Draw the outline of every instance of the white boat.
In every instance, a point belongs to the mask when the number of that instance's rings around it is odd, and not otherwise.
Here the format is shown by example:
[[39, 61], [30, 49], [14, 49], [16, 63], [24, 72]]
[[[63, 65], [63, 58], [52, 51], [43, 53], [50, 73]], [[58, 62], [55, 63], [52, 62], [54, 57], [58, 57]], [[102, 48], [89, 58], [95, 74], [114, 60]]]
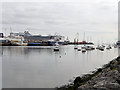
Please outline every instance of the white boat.
[[81, 51], [80, 47], [79, 49], [78, 47], [78, 51]]
[[75, 44], [74, 49], [78, 49], [78, 46], [76, 45]]
[[54, 51], [59, 51], [59, 47], [57, 45], [54, 49]]
[[82, 52], [86, 52], [86, 49], [82, 49]]
[[109, 44], [108, 47], [105, 49], [112, 49], [112, 48]]
[[99, 45], [95, 48], [97, 49], [101, 48]]
[[92, 50], [96, 49], [92, 46], [86, 46], [86, 48], [85, 46], [86, 50]]
[[100, 47], [99, 45], [95, 48], [99, 50], [104, 51], [105, 46], [101, 45]]
[[54, 51], [59, 51], [59, 44], [57, 43], [55, 43], [55, 46]]
[[17, 41], [19, 42], [12, 42], [11, 44], [14, 46], [27, 46], [29, 44], [21, 42]]
[[104, 51], [104, 47], [102, 45], [101, 47], [100, 45], [99, 50]]
[[23, 39], [23, 38], [18, 39], [14, 38], [15, 39], [10, 39], [12, 45], [15, 46], [27, 46], [28, 44], [29, 43], [25, 43]]
[[102, 47], [100, 47], [99, 50], [104, 51], [104, 48]]
[[49, 40], [48, 41], [48, 45], [53, 46], [57, 43], [60, 45], [63, 45], [64, 43], [64, 41], [62, 40], [56, 41], [53, 39]]
[[85, 45], [80, 48], [82, 49], [86, 49], [86, 46]]
[[9, 40], [5, 38], [0, 38], [0, 46], [9, 46], [11, 44]]

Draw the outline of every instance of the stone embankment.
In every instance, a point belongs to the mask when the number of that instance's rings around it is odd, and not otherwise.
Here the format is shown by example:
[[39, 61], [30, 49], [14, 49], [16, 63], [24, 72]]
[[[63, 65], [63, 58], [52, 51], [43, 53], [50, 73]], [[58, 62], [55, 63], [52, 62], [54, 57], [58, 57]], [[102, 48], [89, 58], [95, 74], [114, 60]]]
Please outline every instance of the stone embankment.
[[83, 77], [76, 77], [72, 85], [72, 82], [71, 85], [66, 85], [60, 88], [57, 89], [60, 90], [58, 89], [63, 90], [120, 90], [120, 57], [117, 57], [117, 58], [111, 61], [107, 64], [95, 71], [91, 74], [87, 74], [82, 76]]

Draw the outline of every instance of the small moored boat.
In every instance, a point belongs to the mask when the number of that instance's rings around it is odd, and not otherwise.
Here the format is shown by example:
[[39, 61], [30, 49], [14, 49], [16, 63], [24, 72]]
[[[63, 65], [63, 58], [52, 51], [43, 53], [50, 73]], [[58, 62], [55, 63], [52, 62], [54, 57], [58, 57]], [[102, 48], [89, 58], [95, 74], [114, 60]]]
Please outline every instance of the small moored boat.
[[59, 51], [59, 45], [57, 41], [55, 44], [54, 52], [55, 51]]
[[78, 46], [76, 45], [75, 44], [74, 49], [78, 49]]
[[79, 49], [78, 47], [78, 51], [81, 51], [80, 47]]
[[109, 45], [106, 49], [111, 49], [113, 48]]
[[18, 39], [11, 39], [11, 42], [12, 46], [27, 46], [29, 44], [27, 43], [26, 43], [21, 39], [22, 40]]
[[10, 46], [11, 44], [11, 43], [8, 39], [4, 38], [0, 38], [0, 46]]
[[86, 49], [82, 49], [82, 52], [86, 52]]
[[57, 45], [54, 49], [54, 51], [59, 51], [59, 47]]

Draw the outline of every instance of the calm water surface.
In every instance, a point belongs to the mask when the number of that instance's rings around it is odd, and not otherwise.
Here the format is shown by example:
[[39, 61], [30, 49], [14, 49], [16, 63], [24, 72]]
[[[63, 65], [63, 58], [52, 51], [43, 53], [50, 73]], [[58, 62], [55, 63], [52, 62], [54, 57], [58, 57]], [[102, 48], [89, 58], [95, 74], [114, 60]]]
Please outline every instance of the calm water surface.
[[112, 50], [98, 51], [100, 50], [87, 51], [86, 53], [82, 53], [81, 51], [74, 50], [74, 46], [70, 45], [68, 46], [61, 46], [60, 48], [60, 52], [55, 52], [53, 51], [53, 47], [26, 47], [28, 46], [22, 47], [0, 47], [2, 50], [1, 54], [3, 58], [2, 59], [2, 84], [3, 88], [51, 88], [63, 85], [68, 83], [68, 81], [74, 77], [88, 73], [103, 65], [107, 63], [118, 56], [118, 49], [116, 48], [110, 49]]

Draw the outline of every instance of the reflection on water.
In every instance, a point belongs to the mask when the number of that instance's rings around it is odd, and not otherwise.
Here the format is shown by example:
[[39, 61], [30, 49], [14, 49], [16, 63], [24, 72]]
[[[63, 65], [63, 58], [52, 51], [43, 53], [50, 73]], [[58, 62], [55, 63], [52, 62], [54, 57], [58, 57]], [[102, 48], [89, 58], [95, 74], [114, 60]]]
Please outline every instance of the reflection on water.
[[2, 65], [3, 73], [3, 88], [50, 88], [63, 85], [65, 84], [71, 79], [75, 76], [81, 75], [89, 72], [95, 70], [95, 68], [101, 67], [103, 65], [107, 63], [114, 58], [117, 57], [118, 53], [119, 53], [117, 48], [114, 48], [110, 50], [101, 51], [97, 50], [91, 51], [87, 51], [86, 53], [82, 53], [81, 51], [74, 50], [74, 46], [61, 46], [60, 48], [60, 52], [55, 52], [53, 51], [53, 47], [29, 47], [25, 46], [27, 47], [2, 47], [3, 49], [3, 53], [2, 51], [3, 58], [2, 62], [3, 66]]

